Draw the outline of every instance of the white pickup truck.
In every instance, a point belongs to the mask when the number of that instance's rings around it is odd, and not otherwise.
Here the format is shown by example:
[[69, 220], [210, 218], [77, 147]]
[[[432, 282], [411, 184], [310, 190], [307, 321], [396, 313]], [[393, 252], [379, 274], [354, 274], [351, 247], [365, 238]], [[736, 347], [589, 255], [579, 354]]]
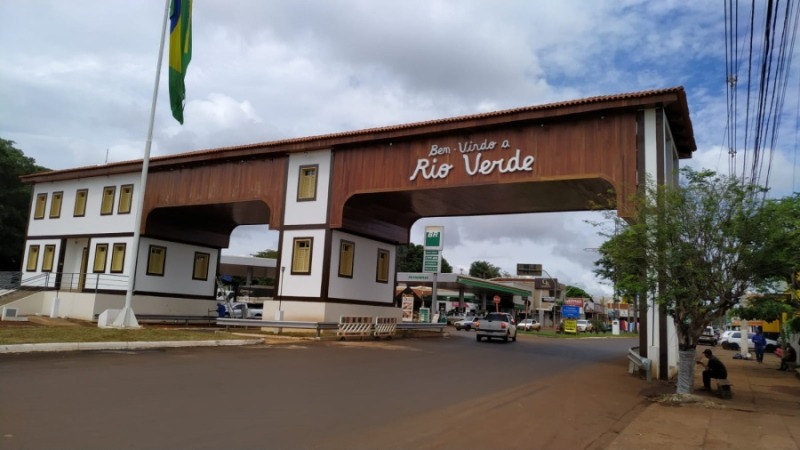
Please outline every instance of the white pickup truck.
[[485, 337], [488, 341], [492, 338], [498, 338], [503, 339], [506, 343], [510, 340], [515, 342], [517, 338], [517, 328], [516, 323], [511, 314], [499, 312], [492, 312], [480, 319], [474, 320], [472, 325], [476, 332], [476, 339], [479, 343]]

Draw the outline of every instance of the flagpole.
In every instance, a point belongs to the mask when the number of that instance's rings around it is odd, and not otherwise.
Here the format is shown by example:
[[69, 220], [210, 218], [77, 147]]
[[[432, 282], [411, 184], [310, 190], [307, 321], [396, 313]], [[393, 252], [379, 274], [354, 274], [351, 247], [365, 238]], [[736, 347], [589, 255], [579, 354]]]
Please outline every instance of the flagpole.
[[113, 324], [113, 328], [140, 328], [132, 307], [132, 299], [136, 273], [140, 243], [140, 233], [147, 178], [155, 115], [161, 71], [169, 10], [170, 0], [165, 0], [164, 14], [156, 74], [150, 114], [148, 131], [142, 166], [141, 179], [137, 199], [134, 223], [133, 248], [128, 257], [129, 276], [124, 308], [120, 311]]

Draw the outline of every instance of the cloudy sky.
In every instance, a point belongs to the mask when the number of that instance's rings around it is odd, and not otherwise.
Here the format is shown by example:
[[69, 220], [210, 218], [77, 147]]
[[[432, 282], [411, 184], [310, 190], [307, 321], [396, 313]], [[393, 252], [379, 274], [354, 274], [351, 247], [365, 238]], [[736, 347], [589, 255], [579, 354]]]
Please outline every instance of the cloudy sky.
[[[725, 2], [669, 0], [519, 0], [495, 1], [451, 0], [284, 0], [196, 0], [194, 5], [193, 56], [188, 70], [185, 124], [181, 127], [170, 115], [165, 64], [162, 68], [152, 146], [152, 156], [429, 120], [595, 96], [685, 86], [699, 151], [684, 164], [728, 173]], [[0, 138], [12, 140], [27, 155], [51, 170], [143, 158], [155, 78], [164, 4], [162, 0], [41, 0], [13, 1], [0, 1]], [[598, 295], [608, 295], [612, 288], [594, 277], [592, 268], [601, 239], [587, 220], [604, 220], [588, 212], [422, 220], [412, 230], [412, 241], [421, 243], [425, 225], [444, 225], [444, 256], [457, 271], [467, 272], [472, 261], [485, 260], [513, 274], [517, 263], [542, 263], [549, 275]], [[777, 196], [800, 189], [797, 173], [798, 62], [794, 59], [781, 112], [779, 134], [769, 154], [772, 162], [769, 184]], [[259, 249], [277, 248], [277, 233], [264, 226], [238, 227], [226, 254], [247, 255]], [[746, 99], [747, 39], [749, 1], [740, 4], [739, 61], [736, 65], [740, 99]]]

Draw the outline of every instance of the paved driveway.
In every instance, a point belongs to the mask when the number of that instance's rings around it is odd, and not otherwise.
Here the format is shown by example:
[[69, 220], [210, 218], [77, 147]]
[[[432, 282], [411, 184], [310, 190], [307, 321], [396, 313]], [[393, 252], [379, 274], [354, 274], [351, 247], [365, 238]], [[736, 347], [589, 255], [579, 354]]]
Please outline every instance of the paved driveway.
[[4, 355], [0, 356], [0, 448], [138, 448], [279, 448], [283, 449], [338, 448], [602, 448], [645, 406], [639, 393], [647, 384], [627, 374], [626, 349], [637, 343], [632, 339], [553, 339], [521, 336], [517, 343], [475, 342], [474, 333], [460, 332], [443, 339], [402, 339], [390, 341], [307, 342], [246, 347], [173, 349], [135, 352], [93, 352], [48, 354]]

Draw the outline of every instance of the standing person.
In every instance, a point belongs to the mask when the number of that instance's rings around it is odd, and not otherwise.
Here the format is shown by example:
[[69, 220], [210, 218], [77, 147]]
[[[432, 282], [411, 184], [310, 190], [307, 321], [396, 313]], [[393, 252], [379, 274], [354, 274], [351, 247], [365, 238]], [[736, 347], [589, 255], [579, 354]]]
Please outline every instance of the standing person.
[[701, 389], [704, 391], [711, 391], [711, 386], [710, 381], [712, 378], [717, 379], [727, 379], [727, 370], [724, 364], [714, 355], [710, 349], [706, 349], [702, 352], [708, 360], [708, 362], [704, 364], [701, 360], [696, 362], [707, 368], [702, 373], [704, 387]]
[[766, 339], [763, 334], [762, 330], [759, 328], [756, 333], [752, 340], [754, 344], [755, 348], [756, 357], [758, 364], [763, 362], [764, 353], [766, 344]]

